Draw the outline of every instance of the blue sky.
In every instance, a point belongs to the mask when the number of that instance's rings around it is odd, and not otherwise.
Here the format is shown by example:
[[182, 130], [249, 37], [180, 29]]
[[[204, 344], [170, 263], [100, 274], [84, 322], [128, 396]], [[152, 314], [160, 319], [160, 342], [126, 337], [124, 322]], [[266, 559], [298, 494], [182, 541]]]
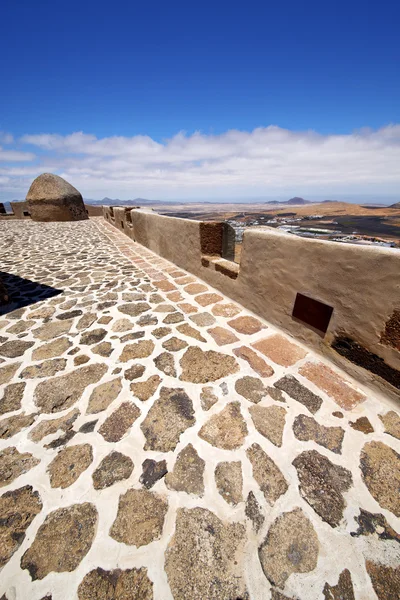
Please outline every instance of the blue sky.
[[177, 198], [184, 199], [298, 195], [320, 197], [400, 196], [400, 184], [394, 168], [400, 149], [400, 42], [398, 32], [399, 2], [286, 2], [278, 3], [256, 2], [154, 2], [150, 3], [89, 1], [4, 1], [0, 30], [1, 81], [0, 108], [0, 197], [23, 197], [33, 176], [47, 169], [64, 175], [87, 196]]

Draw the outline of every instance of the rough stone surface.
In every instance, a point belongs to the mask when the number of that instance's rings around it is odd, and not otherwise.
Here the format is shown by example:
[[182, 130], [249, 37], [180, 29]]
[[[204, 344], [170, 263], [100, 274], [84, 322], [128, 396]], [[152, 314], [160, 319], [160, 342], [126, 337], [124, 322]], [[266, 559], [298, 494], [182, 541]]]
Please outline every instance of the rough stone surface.
[[258, 332], [265, 327], [259, 320], [251, 316], [242, 316], [235, 319], [228, 321], [228, 325], [240, 333], [250, 335]]
[[166, 475], [168, 473], [166, 461], [165, 460], [157, 461], [150, 459], [146, 459], [142, 464], [142, 473], [140, 477], [140, 482], [145, 488], [149, 489], [154, 486], [156, 482]]
[[117, 516], [110, 530], [110, 534], [112, 538], [119, 542], [138, 547], [149, 544], [160, 537], [163, 529], [165, 516], [167, 512], [168, 506], [167, 502], [162, 496], [146, 490], [142, 490], [130, 489], [124, 494], [120, 496]]
[[59, 337], [54, 340], [42, 345], [38, 348], [33, 350], [32, 355], [32, 360], [42, 360], [46, 359], [60, 356], [66, 352], [70, 348], [72, 344], [70, 340], [66, 337]]
[[245, 510], [245, 514], [252, 522], [253, 527], [256, 533], [258, 533], [264, 523], [265, 519], [264, 515], [262, 513], [261, 508], [253, 492], [250, 491], [247, 498], [246, 503]]
[[108, 571], [98, 567], [87, 574], [79, 585], [78, 592], [78, 600], [153, 600], [153, 585], [147, 575], [147, 569], [143, 568], [137, 569], [135, 568], [123, 570], [119, 569]]
[[254, 406], [250, 407], [249, 411], [257, 431], [272, 442], [275, 446], [282, 447], [282, 439], [286, 416], [286, 411], [283, 407], [275, 406], [276, 405], [267, 407], [259, 406]]
[[85, 470], [89, 467], [93, 460], [93, 452], [90, 444], [81, 444], [72, 446], [62, 449], [52, 462], [48, 465], [48, 471], [50, 478], [51, 487], [56, 488], [66, 488], [73, 484]]
[[87, 329], [96, 321], [97, 317], [96, 313], [85, 313], [79, 320], [76, 327], [78, 331], [81, 331]]
[[212, 387], [203, 387], [201, 392], [200, 395], [201, 406], [203, 410], [208, 411], [217, 401], [218, 403], [218, 397], [214, 394], [213, 389]]
[[213, 337], [218, 346], [221, 346], [234, 343], [238, 341], [237, 336], [231, 331], [222, 327], [218, 326], [207, 330], [209, 334]]
[[234, 462], [222, 462], [217, 465], [215, 469], [215, 480], [218, 491], [226, 502], [234, 506], [243, 500], [242, 490], [243, 486], [242, 466], [240, 461], [236, 461]]
[[218, 302], [224, 298], [218, 294], [214, 293], [205, 293], [195, 297], [195, 299], [200, 305], [204, 307], [214, 303]]
[[286, 493], [288, 486], [285, 478], [280, 470], [270, 457], [265, 453], [259, 444], [255, 443], [246, 450], [247, 456], [252, 466], [253, 477], [257, 482], [267, 501], [271, 506], [277, 501], [280, 496]]
[[241, 347], [234, 349], [233, 352], [235, 355], [244, 360], [250, 365], [252, 369], [262, 377], [268, 377], [273, 376], [274, 372], [273, 368], [264, 361], [255, 351], [250, 348], [246, 346], [241, 346]]
[[260, 379], [254, 377], [246, 376], [245, 377], [238, 379], [235, 384], [235, 390], [238, 394], [242, 396], [251, 402], [256, 403], [260, 402], [267, 393], [263, 383]]
[[154, 402], [141, 426], [146, 441], [144, 449], [165, 452], [173, 451], [178, 443], [181, 435], [187, 428], [193, 426], [195, 422], [193, 406], [192, 401], [182, 388], [170, 388], [162, 387], [160, 391], [160, 397]]
[[82, 504], [77, 504], [64, 508], [60, 508], [50, 513], [40, 527], [33, 543], [21, 558], [21, 568], [29, 570], [32, 580], [42, 579], [51, 572], [70, 572], [76, 569], [91, 547], [95, 534], [98, 515], [95, 506], [89, 502]]
[[189, 494], [193, 494], [201, 497], [204, 493], [204, 486], [203, 475], [205, 466], [205, 462], [198, 454], [192, 444], [188, 444], [178, 455], [172, 472], [168, 473], [165, 478], [165, 483], [168, 488], [177, 491], [183, 491]]
[[385, 433], [386, 433], [400, 440], [400, 416], [394, 411], [390, 411], [383, 415], [378, 415], [383, 424], [385, 428]]
[[38, 492], [33, 490], [31, 486], [27, 485], [18, 489], [7, 492], [0, 497], [0, 567], [4, 566], [21, 545], [25, 538], [26, 531], [36, 516], [42, 509], [42, 502]]
[[[36, 338], [42, 341], [48, 341], [61, 336], [69, 332], [73, 324], [73, 320], [67, 320], [63, 321], [52, 321], [45, 324], [33, 330], [33, 333]], [[29, 345], [33, 345], [32, 341]], [[1, 347], [0, 350], [1, 353]]]
[[0, 488], [9, 484], [22, 474], [27, 472], [41, 462], [40, 460], [35, 458], [31, 453], [21, 453], [14, 447], [8, 447], [1, 451], [0, 452]]
[[107, 333], [105, 329], [101, 328], [91, 330], [83, 332], [80, 339], [80, 344], [85, 345], [91, 345], [99, 343], [103, 340]]
[[117, 378], [99, 385], [92, 392], [88, 404], [86, 414], [95, 414], [107, 409], [110, 404], [117, 398], [121, 391], [122, 387], [121, 378]]
[[154, 375], [145, 381], [141, 382], [133, 383], [130, 385], [130, 389], [134, 396], [142, 401], [146, 401], [153, 396], [159, 386], [161, 382], [161, 378], [157, 375]]
[[158, 369], [167, 375], [171, 377], [176, 377], [176, 373], [175, 362], [174, 358], [172, 354], [168, 352], [163, 352], [158, 356], [154, 359], [154, 363]]
[[279, 587], [283, 588], [287, 580], [292, 573], [308, 573], [313, 571], [317, 565], [319, 550], [319, 541], [312, 524], [300, 508], [296, 508], [290, 512], [284, 513], [277, 518], [272, 524], [264, 541], [259, 548], [259, 557], [263, 571], [270, 583]]
[[132, 381], [135, 379], [139, 378], [143, 375], [145, 371], [145, 367], [142, 365], [138, 364], [134, 364], [133, 366], [126, 370], [125, 369], [124, 376], [126, 380]]
[[206, 342], [206, 340], [201, 334], [198, 330], [186, 323], [184, 323], [178, 326], [177, 327], [177, 331], [187, 336], [197, 340], [201, 342]]
[[307, 352], [297, 345], [291, 342], [280, 334], [276, 334], [251, 344], [254, 348], [269, 358], [274, 362], [285, 367], [288, 367], [294, 364], [306, 356]]
[[163, 348], [171, 352], [175, 352], [179, 351], [188, 346], [187, 342], [176, 337], [173, 337], [167, 340], [162, 344]]
[[1, 415], [6, 413], [18, 410], [21, 408], [21, 404], [26, 384], [24, 383], [15, 383], [7, 385], [4, 389], [4, 392], [0, 400], [0, 413]]
[[117, 451], [114, 451], [107, 455], [101, 462], [92, 475], [93, 485], [96, 490], [103, 489], [111, 486], [117, 482], [129, 478], [134, 468], [134, 464], [131, 458]]
[[107, 442], [118, 442], [128, 431], [137, 418], [140, 416], [140, 410], [136, 405], [130, 402], [124, 402], [106, 419], [100, 428], [99, 432]]
[[333, 463], [326, 457], [314, 450], [302, 452], [295, 460], [294, 458], [293, 464], [297, 470], [299, 481], [299, 489], [302, 496], [321, 518], [328, 523], [332, 527], [336, 527], [340, 524], [346, 504], [343, 494], [348, 491], [353, 482], [351, 472], [345, 468]]
[[0, 422], [0, 439], [7, 439], [13, 436], [18, 433], [23, 429], [30, 426], [34, 421], [36, 417], [36, 413], [28, 414], [23, 413], [6, 418], [2, 419]]
[[24, 369], [19, 376], [21, 379], [25, 379], [50, 377], [55, 375], [59, 372], [65, 369], [67, 360], [59, 357], [54, 359], [50, 359], [38, 364], [29, 366]]
[[2, 385], [8, 383], [13, 377], [22, 363], [20, 362], [17, 362], [13, 363], [4, 365], [6, 366], [0, 367], [0, 385]]
[[157, 328], [152, 331], [152, 335], [158, 339], [162, 339], [161, 338], [166, 336], [167, 335], [171, 332], [171, 329], [167, 327], [161, 327]]
[[[373, 433], [374, 429], [368, 418], [364, 416], [359, 418], [355, 421], [353, 422], [349, 422], [350, 427], [355, 430], [359, 431], [365, 434]], [[342, 417], [338, 417], [343, 418], [343, 414]]]
[[0, 345], [0, 356], [8, 358], [13, 358], [22, 356], [26, 351], [34, 345], [34, 342], [30, 341], [16, 340], [11, 340], [13, 341], [8, 341]]
[[367, 560], [366, 563], [366, 568], [372, 583], [375, 592], [379, 600], [395, 600], [400, 597], [400, 566], [395, 567], [387, 566]]
[[239, 402], [230, 402], [223, 410], [217, 414], [212, 416], [201, 428], [198, 435], [203, 439], [213, 446], [227, 450], [237, 449], [243, 445], [245, 438], [248, 433], [247, 425], [242, 416]]
[[124, 348], [119, 359], [120, 362], [126, 362], [130, 360], [136, 359], [145, 358], [151, 355], [154, 349], [154, 343], [150, 340], [143, 340], [133, 344], [127, 344]]
[[308, 441], [312, 440], [335, 453], [340, 454], [345, 431], [340, 427], [326, 427], [318, 423], [314, 418], [304, 415], [298, 415], [295, 419], [293, 425], [293, 431], [297, 439], [304, 441]]
[[215, 381], [221, 378], [239, 371], [239, 367], [235, 359], [231, 356], [212, 351], [204, 351], [197, 347], [189, 347], [180, 361], [182, 369], [181, 380], [196, 383], [207, 383], [210, 381]]
[[[197, 325], [201, 327], [206, 327], [210, 326], [214, 324], [216, 320], [215, 319], [212, 315], [206, 312], [202, 312], [204, 313], [200, 313], [190, 316], [190, 319]], [[218, 306], [220, 305], [215, 305]]]
[[191, 509], [179, 508], [177, 514], [175, 532], [167, 548], [165, 564], [165, 570], [174, 600], [187, 600], [191, 598], [214, 600], [240, 599], [245, 600], [249, 599], [243, 575], [243, 564], [245, 537], [245, 528], [239, 523], [225, 524], [210, 511], [199, 507]]
[[330, 585], [326, 582], [323, 591], [325, 600], [355, 600], [355, 597], [351, 577], [350, 571], [348, 569], [344, 569], [339, 575], [339, 579], [337, 585]]
[[323, 364], [307, 363], [299, 369], [300, 374], [308, 379], [334, 399], [337, 404], [346, 410], [351, 410], [366, 399], [364, 395], [350, 387], [342, 378], [329, 367]]
[[300, 383], [293, 375], [287, 375], [274, 384], [275, 387], [287, 393], [290, 397], [304, 405], [313, 415], [318, 411], [322, 404], [322, 399]]
[[105, 373], [107, 369], [106, 365], [100, 364], [91, 364], [93, 365], [84, 366], [77, 369], [64, 375], [58, 376], [39, 383], [35, 390], [35, 404], [44, 412], [49, 413], [61, 411], [71, 407], [81, 396], [88, 385], [98, 382]]
[[79, 191], [64, 179], [57, 175], [50, 173], [43, 173], [36, 178], [32, 183], [27, 194], [26, 199], [31, 217], [32, 221], [75, 221], [88, 219], [88, 217], [82, 197]]
[[151, 309], [151, 306], [145, 302], [138, 302], [134, 303], [121, 304], [118, 308], [119, 311], [130, 316], [137, 316]]
[[60, 430], [65, 432], [71, 429], [75, 420], [80, 415], [79, 410], [75, 409], [65, 415], [56, 419], [44, 420], [40, 422], [30, 431], [29, 436], [32, 441], [37, 442], [41, 440], [45, 437], [49, 435], [53, 434]]
[[381, 507], [390, 511], [400, 518], [400, 455], [392, 448], [381, 442], [374, 441], [364, 445], [360, 458], [360, 467], [364, 482], [371, 494]]

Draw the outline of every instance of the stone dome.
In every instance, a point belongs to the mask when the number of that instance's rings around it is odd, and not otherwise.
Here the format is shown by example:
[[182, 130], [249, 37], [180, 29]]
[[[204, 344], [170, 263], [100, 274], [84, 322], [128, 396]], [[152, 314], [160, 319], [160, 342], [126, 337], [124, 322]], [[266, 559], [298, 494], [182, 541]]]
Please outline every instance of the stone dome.
[[82, 197], [79, 191], [64, 179], [54, 174], [44, 173], [37, 177], [32, 183], [26, 196], [32, 220], [37, 221], [73, 221], [86, 219], [88, 218]]

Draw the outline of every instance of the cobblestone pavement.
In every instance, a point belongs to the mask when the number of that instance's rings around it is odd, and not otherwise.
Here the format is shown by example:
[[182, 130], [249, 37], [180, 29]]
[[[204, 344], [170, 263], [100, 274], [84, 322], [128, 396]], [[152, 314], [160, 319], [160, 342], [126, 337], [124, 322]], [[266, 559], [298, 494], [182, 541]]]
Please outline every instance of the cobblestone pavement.
[[7, 278], [11, 293], [20, 292], [11, 311], [0, 317], [0, 487], [0, 595], [8, 600], [214, 599], [391, 600], [400, 597], [400, 418], [388, 401], [350, 379], [335, 367], [187, 273], [136, 244], [98, 219], [85, 222], [48, 224], [16, 221], [1, 223], [2, 270], [12, 275]]

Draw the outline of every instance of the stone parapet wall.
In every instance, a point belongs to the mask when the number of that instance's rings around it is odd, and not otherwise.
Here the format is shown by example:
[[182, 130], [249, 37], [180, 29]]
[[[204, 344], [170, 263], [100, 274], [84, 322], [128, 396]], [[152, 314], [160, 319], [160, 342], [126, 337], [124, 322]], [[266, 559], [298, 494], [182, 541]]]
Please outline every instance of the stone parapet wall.
[[388, 382], [396, 395], [400, 387], [400, 254], [397, 250], [306, 239], [283, 233], [268, 227], [249, 229], [244, 235], [240, 265], [224, 259], [224, 224], [203, 222], [162, 216], [152, 211], [110, 207], [103, 207], [104, 218], [137, 242], [199, 277], [249, 309], [317, 349], [357, 376], [386, 387]]

